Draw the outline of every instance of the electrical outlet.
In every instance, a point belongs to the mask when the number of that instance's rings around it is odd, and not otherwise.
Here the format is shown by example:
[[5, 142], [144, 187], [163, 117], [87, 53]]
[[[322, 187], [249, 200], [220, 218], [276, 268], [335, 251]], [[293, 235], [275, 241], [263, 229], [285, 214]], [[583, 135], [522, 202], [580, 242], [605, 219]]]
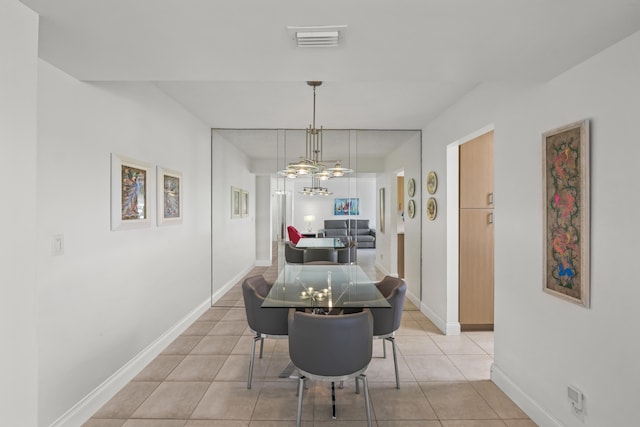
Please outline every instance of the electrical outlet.
[[55, 255], [63, 255], [64, 253], [64, 236], [61, 234], [57, 234], [59, 235], [54, 235], [52, 239], [52, 254]]
[[580, 390], [573, 386], [569, 385], [567, 391], [567, 396], [570, 403], [574, 414], [575, 415], [582, 419], [583, 412], [584, 408], [584, 395]]

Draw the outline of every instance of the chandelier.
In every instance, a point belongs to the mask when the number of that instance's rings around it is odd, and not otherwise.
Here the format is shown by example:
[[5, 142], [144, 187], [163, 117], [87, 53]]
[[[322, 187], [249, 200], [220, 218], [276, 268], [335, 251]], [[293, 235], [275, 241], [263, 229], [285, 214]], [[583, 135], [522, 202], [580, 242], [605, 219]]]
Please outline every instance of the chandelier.
[[[286, 169], [279, 171], [279, 175], [292, 179], [301, 176], [311, 176], [311, 187], [305, 187], [300, 193], [304, 195], [328, 195], [332, 194], [327, 188], [320, 185], [321, 181], [325, 181], [335, 177], [341, 177], [354, 171], [351, 169], [342, 167], [340, 160], [323, 160], [322, 149], [323, 151], [323, 128], [316, 129], [316, 88], [323, 83], [320, 81], [307, 81], [308, 85], [313, 87], [313, 122], [306, 130], [306, 135], [305, 156], [300, 158], [297, 162], [293, 162], [288, 164]], [[327, 164], [334, 164], [334, 167], [327, 167]]]

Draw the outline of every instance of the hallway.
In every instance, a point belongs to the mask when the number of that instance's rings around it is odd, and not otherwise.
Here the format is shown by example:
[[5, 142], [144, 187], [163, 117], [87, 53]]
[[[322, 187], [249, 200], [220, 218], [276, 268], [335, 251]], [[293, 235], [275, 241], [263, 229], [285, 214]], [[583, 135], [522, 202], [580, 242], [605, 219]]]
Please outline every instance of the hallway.
[[[287, 340], [265, 340], [264, 359], [256, 359], [252, 390], [245, 388], [252, 334], [247, 325], [239, 281], [227, 294], [205, 313], [86, 423], [84, 427], [211, 427], [218, 426], [241, 427], [294, 426], [296, 413], [296, 379], [278, 377], [289, 361]], [[373, 359], [367, 371], [375, 425], [379, 427], [405, 426], [438, 427], [535, 427], [534, 423], [501, 391], [489, 379], [493, 353], [493, 332], [468, 332], [458, 336], [445, 336], [407, 299], [402, 324], [397, 336], [401, 389], [395, 389], [392, 357], [382, 359], [382, 342], [374, 341]], [[353, 382], [347, 382], [343, 390], [337, 390], [337, 420], [330, 420], [330, 389], [328, 383], [312, 383], [304, 399], [303, 426], [353, 426], [366, 425], [363, 397], [355, 394]], [[275, 268], [256, 267], [247, 275], [264, 274], [269, 279]]]

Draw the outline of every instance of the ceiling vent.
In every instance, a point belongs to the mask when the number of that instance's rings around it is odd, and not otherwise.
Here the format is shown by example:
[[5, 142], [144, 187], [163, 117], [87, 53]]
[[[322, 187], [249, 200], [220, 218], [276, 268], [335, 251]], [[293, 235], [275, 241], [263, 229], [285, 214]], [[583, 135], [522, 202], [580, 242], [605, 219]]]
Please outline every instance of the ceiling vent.
[[336, 47], [344, 41], [347, 25], [335, 25], [333, 26], [291, 26], [287, 27], [288, 32], [292, 40], [294, 40], [298, 47]]

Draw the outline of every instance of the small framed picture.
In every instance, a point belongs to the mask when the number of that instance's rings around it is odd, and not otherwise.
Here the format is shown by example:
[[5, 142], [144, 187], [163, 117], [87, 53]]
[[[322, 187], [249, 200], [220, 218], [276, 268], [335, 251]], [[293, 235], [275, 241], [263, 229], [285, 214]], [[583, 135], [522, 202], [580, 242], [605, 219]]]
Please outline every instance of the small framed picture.
[[242, 190], [235, 187], [231, 187], [231, 218], [233, 219], [241, 217], [242, 209], [241, 205], [243, 200], [241, 198], [242, 194]]
[[241, 192], [241, 216], [244, 217], [249, 216], [249, 194], [247, 191], [243, 190]]
[[137, 228], [151, 227], [151, 218], [153, 211], [151, 202], [154, 188], [154, 170], [150, 164], [112, 153], [111, 158], [111, 230], [116, 231]]
[[163, 225], [178, 224], [182, 222], [182, 175], [180, 172], [163, 168], [158, 165], [157, 170], [158, 204], [157, 221], [159, 226]]

